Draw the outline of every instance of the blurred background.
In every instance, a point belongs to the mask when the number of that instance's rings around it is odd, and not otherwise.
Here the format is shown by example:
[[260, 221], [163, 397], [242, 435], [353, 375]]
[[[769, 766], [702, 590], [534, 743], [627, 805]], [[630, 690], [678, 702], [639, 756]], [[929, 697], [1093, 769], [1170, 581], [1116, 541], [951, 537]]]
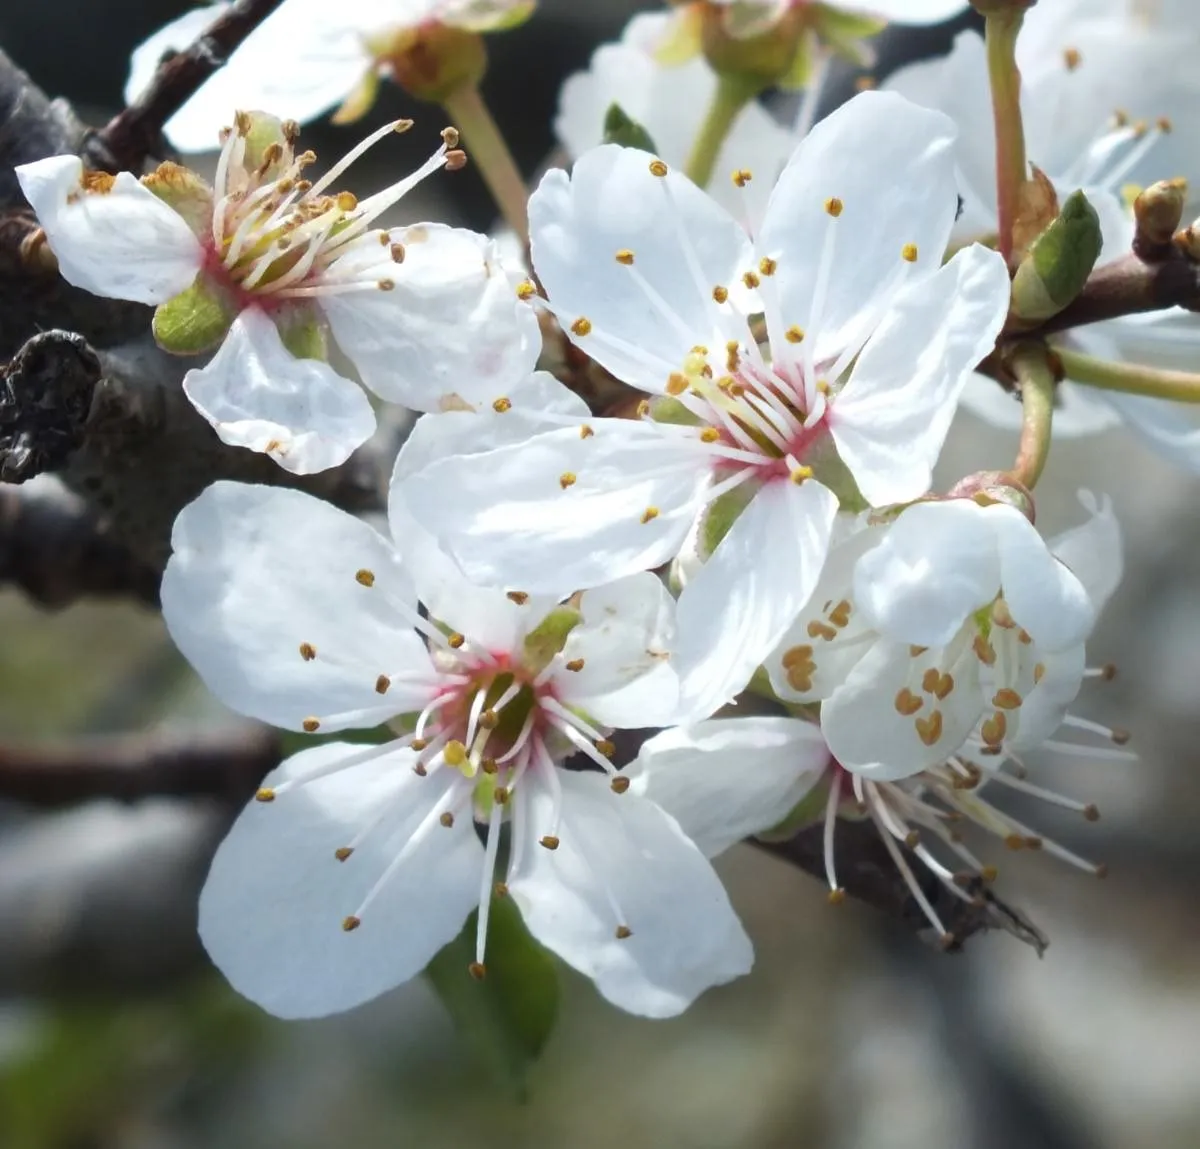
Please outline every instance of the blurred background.
[[[943, 956], [861, 906], [829, 907], [818, 883], [749, 847], [737, 847], [718, 863], [759, 955], [754, 975], [711, 993], [675, 1022], [642, 1022], [611, 1009], [567, 970], [559, 1024], [522, 1100], [474, 1061], [430, 989], [419, 980], [354, 1013], [315, 1023], [278, 1023], [234, 995], [208, 966], [195, 938], [195, 899], [211, 853], [235, 807], [218, 801], [101, 802], [49, 815], [0, 801], [0, 1149], [322, 1149], [329, 1146], [511, 1147], [757, 1149], [1196, 1149], [1200, 1135], [1200, 935], [1197, 740], [1200, 651], [1198, 487], [1121, 434], [1056, 446], [1039, 491], [1039, 524], [1050, 533], [1080, 520], [1074, 490], [1091, 485], [1112, 494], [1127, 537], [1127, 574], [1090, 646], [1093, 661], [1119, 664], [1116, 682], [1085, 685], [1079, 712], [1134, 731], [1137, 762], [1035, 761], [1035, 780], [1101, 806], [1099, 824], [1012, 802], [1008, 808], [1112, 871], [1102, 883], [1030, 853], [1001, 858], [1003, 893], [1051, 936], [1044, 959], [1006, 935], [976, 938], [961, 956]], [[175, 653], [156, 614], [125, 605], [85, 605], [51, 615], [0, 592], [0, 739], [167, 728], [198, 731], [231, 722]], [[66, 96], [97, 123], [118, 107], [130, 48], [187, 4], [133, 0], [42, 0], [0, 6], [0, 44], [49, 94]], [[527, 27], [489, 40], [492, 64], [484, 89], [524, 171], [535, 172], [552, 146], [550, 124], [560, 82], [641, 5], [623, 0], [547, 0]], [[492, 219], [482, 187], [470, 171], [405, 204], [407, 214], [488, 227]], [[942, 460], [944, 478], [1011, 462], [1013, 443], [964, 414]], [[946, 45], [953, 29], [889, 32], [880, 70]], [[311, 147], [344, 150], [346, 135], [317, 124], [304, 135]], [[385, 91], [371, 122], [413, 112], [398, 93]], [[366, 187], [386, 172], [355, 167]]]

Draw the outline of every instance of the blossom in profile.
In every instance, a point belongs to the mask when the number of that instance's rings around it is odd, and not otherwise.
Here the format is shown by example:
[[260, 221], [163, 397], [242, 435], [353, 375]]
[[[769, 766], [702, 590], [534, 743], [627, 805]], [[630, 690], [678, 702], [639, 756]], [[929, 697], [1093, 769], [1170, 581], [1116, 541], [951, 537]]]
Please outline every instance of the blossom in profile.
[[334, 188], [344, 169], [374, 143], [412, 125], [406, 120], [381, 127], [317, 180], [305, 176], [316, 156], [295, 150], [297, 126], [267, 115], [240, 113], [225, 134], [213, 187], [186, 168], [168, 162], [142, 178], [85, 171], [77, 156], [53, 156], [16, 169], [23, 191], [38, 216], [65, 280], [94, 294], [155, 305], [153, 332], [165, 350], [190, 356], [215, 351], [210, 360], [186, 373], [183, 386], [192, 403], [225, 442], [267, 453], [289, 472], [308, 473], [337, 465], [372, 434], [376, 417], [361, 386], [328, 363], [331, 343], [344, 354], [367, 389], [386, 401], [434, 411], [454, 397], [488, 394], [489, 383], [540, 346], [535, 316], [514, 301], [490, 240], [473, 232], [430, 223], [383, 230], [371, 225], [427, 175], [463, 160], [450, 129], [433, 155], [413, 173], [363, 200]]
[[[477, 951], [466, 976], [486, 977], [488, 916], [492, 896], [512, 897], [534, 937], [596, 982], [601, 994], [628, 1011], [651, 1016], [677, 1014], [705, 989], [749, 971], [751, 946], [706, 856], [667, 812], [611, 763], [613, 730], [665, 724], [677, 708], [678, 680], [672, 668], [673, 602], [657, 578], [642, 572], [560, 601], [520, 590], [483, 590], [456, 578], [452, 567], [428, 554], [405, 555], [414, 544], [404, 512], [393, 523], [394, 540], [325, 503], [296, 491], [220, 482], [180, 513], [162, 589], [163, 611], [173, 639], [215, 694], [239, 711], [291, 730], [321, 735], [391, 723], [400, 733], [380, 745], [329, 741], [293, 755], [267, 777], [218, 850], [199, 905], [201, 937], [214, 961], [238, 991], [282, 1017], [319, 1016], [358, 1005], [415, 976], [478, 908]], [[776, 776], [726, 770], [676, 781], [692, 800], [709, 806], [713, 825], [762, 829], [773, 819], [780, 790]], [[652, 779], [659, 769], [652, 760], [637, 766], [636, 775]], [[503, 872], [497, 866], [502, 834], [509, 840]]]
[[[168, 141], [182, 153], [212, 150], [217, 132], [238, 107], [264, 107], [304, 124], [338, 108], [342, 120], [355, 119], [370, 107], [381, 77], [405, 78], [408, 62], [420, 54], [428, 68], [431, 51], [442, 58], [442, 83], [473, 79], [482, 66], [475, 34], [515, 26], [530, 16], [536, 0], [290, 0], [286, 0], [248, 35], [227, 61], [163, 127]], [[125, 90], [126, 102], [133, 103], [146, 88], [164, 56], [190, 47], [232, 5], [227, 2], [191, 9], [155, 32], [134, 51]]]
[[955, 212], [951, 121], [890, 94], [863, 93], [818, 125], [797, 149], [775, 186], [761, 227], [754, 239], [721, 207], [657, 156], [610, 144], [582, 155], [572, 173], [550, 172], [530, 201], [532, 261], [550, 308], [575, 344], [616, 377], [647, 394], [637, 421], [599, 417], [535, 436], [526, 443], [434, 462], [407, 481], [413, 511], [474, 580], [562, 594], [669, 562], [693, 539], [705, 560], [679, 597], [679, 662], [687, 714], [708, 715], [740, 690], [804, 605], [820, 574], [837, 510], [906, 502], [924, 495], [965, 378], [992, 346], [1008, 308], [1009, 279], [1001, 257], [977, 245], [942, 263]]

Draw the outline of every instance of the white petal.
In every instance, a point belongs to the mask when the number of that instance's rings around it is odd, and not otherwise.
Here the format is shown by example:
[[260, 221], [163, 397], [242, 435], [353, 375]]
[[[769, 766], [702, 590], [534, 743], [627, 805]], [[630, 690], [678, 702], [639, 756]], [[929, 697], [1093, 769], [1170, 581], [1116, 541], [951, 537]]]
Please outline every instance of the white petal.
[[1085, 523], [1049, 540], [1048, 546], [1057, 559], [1068, 567], [1083, 585], [1097, 615], [1102, 610], [1120, 582], [1123, 572], [1123, 550], [1120, 526], [1113, 511], [1111, 499], [1105, 495], [1097, 496], [1088, 491], [1080, 490], [1077, 496], [1090, 517]]
[[[172, 537], [173, 552], [160, 589], [164, 617], [173, 639], [216, 696], [237, 711], [297, 731], [305, 718], [317, 717], [323, 731], [372, 726], [399, 713], [423, 708], [438, 684], [424, 645], [403, 618], [416, 607], [412, 587], [389, 542], [364, 523], [316, 498], [291, 490], [221, 481], [209, 487], [177, 516]], [[379, 674], [407, 674], [382, 696], [375, 690]], [[361, 585], [356, 576], [361, 569], [374, 574], [374, 586]], [[315, 658], [302, 657], [301, 643], [315, 648]]]
[[945, 646], [973, 612], [993, 601], [1001, 588], [1001, 570], [994, 531], [984, 509], [967, 498], [913, 505], [901, 514], [877, 546], [859, 561], [854, 574], [855, 601], [868, 624], [896, 641], [925, 646]]
[[[1081, 643], [1059, 652], [1044, 652], [1035, 648], [1021, 666], [1023, 673], [1016, 687], [1022, 698], [1022, 706], [1009, 712], [1006, 745], [1018, 750], [1034, 748], [1053, 735], [1061, 725], [1070, 705], [1078, 695], [1086, 665], [1085, 646]], [[1041, 667], [1040, 677], [1034, 682], [1034, 667]]]
[[[619, 43], [601, 45], [593, 54], [588, 70], [568, 77], [561, 90], [554, 132], [573, 158], [602, 143], [605, 114], [615, 101], [628, 116], [645, 127], [661, 156], [670, 166], [683, 167], [715, 91], [717, 80], [712, 68], [700, 55], [679, 65], [667, 66], [656, 60], [655, 51], [672, 19], [668, 13], [639, 13], [627, 24]], [[752, 101], [737, 115], [717, 156], [709, 194], [738, 220], [760, 220], [776, 175], [793, 147], [790, 134], [758, 101]], [[736, 169], [750, 169], [754, 178], [744, 187], [737, 186], [729, 176]]]
[[389, 232], [390, 241], [404, 245], [404, 262], [396, 264], [375, 233], [365, 236], [335, 262], [329, 279], [372, 277], [394, 283], [393, 289], [324, 296], [320, 301], [339, 347], [355, 365], [364, 383], [381, 398], [421, 411], [438, 411], [456, 396], [469, 403], [488, 403], [507, 394], [533, 369], [542, 343], [533, 309], [519, 301], [501, 265], [493, 241], [473, 232], [437, 224], [421, 224]]
[[[677, 1016], [706, 989], [749, 972], [753, 959], [751, 945], [712, 866], [669, 816], [650, 801], [631, 793], [615, 795], [602, 774], [561, 772], [562, 802], [558, 848], [550, 852], [533, 842], [523, 851], [522, 868], [512, 873], [507, 883], [533, 936], [594, 982], [603, 996], [627, 1012], [653, 1017]], [[528, 823], [533, 837], [550, 832], [553, 798], [548, 787], [528, 787]], [[621, 924], [633, 931], [629, 938], [617, 939], [615, 931]]]
[[[539, 435], [528, 441], [481, 454], [440, 461], [405, 480], [409, 509], [452, 555], [473, 582], [562, 595], [665, 563], [677, 552], [693, 520], [709, 468], [705, 457], [693, 450], [682, 450], [667, 429], [652, 423], [612, 419], [588, 420], [592, 433], [584, 438], [575, 426]], [[575, 482], [563, 489], [565, 475], [575, 475]]]
[[[721, 208], [676, 170], [657, 178], [648, 168], [655, 157], [635, 149], [606, 144], [580, 156], [570, 176], [558, 169], [548, 172], [529, 201], [532, 262], [551, 302], [567, 329], [580, 317], [590, 322], [591, 334], [571, 337], [594, 359], [622, 380], [647, 391], [660, 391], [696, 343], [708, 344], [718, 331], [713, 286], [734, 286], [743, 272], [752, 266], [752, 251], [746, 232]], [[637, 285], [638, 276], [644, 278], [661, 301], [661, 307]], [[602, 339], [607, 334], [631, 344], [634, 351], [613, 346]], [[617, 252], [633, 251], [632, 267], [616, 261]], [[687, 248], [692, 250], [700, 281], [690, 275]]]
[[[851, 672], [846, 681], [821, 707], [821, 727], [831, 752], [844, 767], [874, 780], [885, 781], [909, 777], [939, 763], [960, 749], [982, 715], [983, 699], [979, 686], [979, 663], [968, 643], [956, 660], [944, 665], [944, 650], [935, 647], [914, 655], [907, 644], [880, 640]], [[922, 678], [930, 668], [949, 675], [954, 685], [943, 700], [921, 689]], [[896, 707], [897, 694], [906, 687], [921, 700], [921, 708], [913, 714], [903, 715]], [[934, 714], [940, 715], [940, 733]]]
[[1007, 314], [1010, 288], [1005, 262], [997, 253], [972, 244], [926, 280], [914, 280], [897, 296], [860, 355], [849, 381], [831, 405], [830, 429], [839, 452], [868, 502], [876, 506], [915, 499], [926, 492], [960, 395], [972, 369], [991, 349]]
[[817, 725], [792, 718], [757, 716], [711, 720], [666, 730], [644, 743], [636, 759], [622, 772], [631, 779], [630, 793], [647, 797], [672, 816], [706, 856], [715, 857], [740, 840], [779, 824], [822, 776], [833, 759]]
[[693, 575], [678, 602], [677, 668], [681, 679], [680, 717], [685, 721], [708, 716], [743, 688], [806, 603], [818, 581], [826, 556], [838, 503], [833, 493], [813, 479], [798, 485], [784, 479], [766, 484], [754, 497], [724, 537], [709, 560]]
[[[236, 990], [272, 1013], [285, 1018], [318, 1017], [354, 1007], [417, 975], [442, 946], [454, 938], [477, 899], [482, 851], [469, 816], [460, 816], [451, 829], [438, 824], [436, 811], [450, 796], [448, 789], [464, 781], [449, 770], [418, 778], [411, 769], [412, 754], [401, 751], [280, 793], [272, 802], [250, 801], [217, 852], [198, 905], [200, 936], [210, 956]], [[266, 788], [310, 774], [364, 747], [330, 742], [293, 756], [263, 780]], [[373, 887], [431, 816], [424, 831], [361, 914], [361, 925], [353, 931], [343, 930], [343, 919], [357, 912]], [[387, 815], [342, 863], [334, 852], [346, 846], [386, 807]]]
[[643, 571], [584, 593], [578, 605], [584, 620], [570, 632], [562, 654], [564, 664], [581, 659], [584, 665], [578, 671], [560, 670], [554, 678], [560, 700], [583, 710], [600, 725], [624, 728], [658, 726], [670, 721], [678, 706], [679, 683], [669, 661], [675, 632], [675, 603], [661, 581], [654, 575]]
[[1090, 632], [1095, 621], [1095, 609], [1082, 582], [1051, 553], [1046, 543], [1026, 517], [1014, 508], [997, 504], [984, 509], [992, 528], [996, 533], [1004, 597], [1014, 618], [1033, 638], [1038, 646], [1048, 651], [1057, 651], [1083, 641]]
[[[896, 280], [905, 244], [916, 244], [922, 257], [935, 268], [944, 251], [956, 210], [952, 145], [956, 129], [946, 115], [917, 107], [893, 93], [860, 93], [816, 126], [799, 146], [776, 184], [755, 246], [758, 254], [779, 260], [775, 278], [785, 325], [795, 324], [814, 333], [817, 362], [836, 357], [851, 341], [864, 337], [860, 319], [878, 293]], [[833, 228], [833, 267], [818, 315], [813, 306], [826, 234]], [[832, 218], [823, 205], [833, 197], [843, 204], [839, 218]]]
[[151, 304], [163, 303], [192, 285], [203, 262], [204, 252], [185, 220], [126, 171], [118, 174], [107, 191], [86, 191], [82, 185], [83, 167], [77, 156], [54, 156], [15, 168], [22, 190], [36, 214], [57, 259], [60, 273], [69, 283], [100, 296]]
[[312, 474], [340, 464], [375, 431], [375, 415], [362, 389], [321, 360], [296, 358], [287, 350], [272, 320], [257, 307], [240, 312], [220, 348], [205, 367], [188, 371], [183, 388], [196, 410], [212, 425], [223, 442], [268, 454], [284, 469], [295, 474]]

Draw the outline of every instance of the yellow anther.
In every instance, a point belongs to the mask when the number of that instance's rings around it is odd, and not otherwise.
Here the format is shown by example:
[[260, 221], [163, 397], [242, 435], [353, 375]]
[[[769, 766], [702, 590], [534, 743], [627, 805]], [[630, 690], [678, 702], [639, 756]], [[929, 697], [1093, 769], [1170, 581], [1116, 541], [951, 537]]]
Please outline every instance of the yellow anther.
[[615, 753], [616, 749], [614, 743], [605, 739], [599, 739], [594, 744], [597, 751], [605, 757], [611, 758]]
[[571, 324], [570, 329], [576, 336], [583, 337], [589, 334], [592, 329], [592, 324], [587, 318], [581, 316]]
[[1096, 805], [1089, 803], [1084, 808], [1082, 812], [1084, 819], [1090, 822], [1098, 821], [1100, 817], [1100, 811]]
[[632, 936], [632, 931], [627, 925], [621, 924], [616, 927], [615, 932], [615, 937], [619, 940], [625, 940]]
[[304, 661], [311, 661], [315, 659], [317, 654], [316, 648], [310, 643], [304, 642], [299, 645], [299, 651], [300, 655]]
[[567, 670], [573, 672], [580, 672], [584, 667], [586, 661], [582, 658], [576, 658], [568, 661], [564, 664]]
[[911, 658], [915, 658], [919, 657], [929, 649], [928, 647], [913, 644], [909, 646], [909, 654]]
[[743, 274], [742, 279], [745, 286], [750, 289], [756, 289], [760, 284], [760, 280], [758, 275], [753, 271], [748, 271]]
[[719, 304], [724, 304], [728, 298], [728, 291], [726, 287], [718, 285], [713, 287], [712, 292], [712, 297], [715, 302]]
[[805, 481], [812, 478], [814, 473], [812, 468], [806, 465], [802, 465], [793, 469], [790, 473], [789, 477], [792, 482], [799, 485]]
[[803, 329], [796, 325], [792, 325], [785, 331], [785, 337], [788, 342], [795, 344], [801, 343], [805, 337], [805, 333]]
[[989, 746], [1000, 746], [1006, 734], [1007, 728], [1007, 721], [1004, 713], [996, 710], [981, 726], [981, 735], [984, 742]]
[[611, 779], [610, 786], [613, 791], [618, 794], [624, 794], [630, 788], [630, 779], [622, 775], [617, 775]]
[[480, 727], [487, 730], [491, 730], [495, 729], [499, 722], [499, 716], [496, 710], [489, 707], [481, 713], [478, 720]]
[[1033, 642], [1031, 635], [1023, 628], [1019, 628], [1017, 637], [1019, 642], [1024, 645], [1029, 645]]
[[943, 717], [941, 711], [935, 709], [927, 717], [914, 719], [914, 725], [920, 739], [924, 745], [931, 747], [936, 744], [942, 735], [943, 727]]
[[827, 901], [830, 906], [839, 906], [845, 903], [846, 895], [844, 889], [840, 888], [828, 890]]
[[661, 178], [666, 176], [669, 170], [667, 165], [661, 159], [654, 159], [649, 165], [649, 169], [652, 175]]
[[345, 861], [354, 853], [354, 849], [351, 847], [338, 847], [334, 853], [335, 859], [341, 862]]
[[511, 795], [510, 789], [503, 786], [496, 786], [493, 792], [493, 799], [497, 805], [506, 805]]
[[1007, 604], [1004, 599], [998, 599], [993, 603], [991, 612], [993, 621], [996, 625], [1006, 629], [1010, 629], [1016, 626], [1015, 621]]
[[377, 288], [382, 291], [389, 291], [394, 290], [396, 281], [384, 278], [377, 281]]
[[468, 752], [464, 744], [456, 739], [448, 742], [443, 750], [443, 756], [447, 765], [464, 771], [471, 769]]
[[320, 722], [318, 718], [314, 717], [308, 717], [303, 720], [301, 725], [304, 731], [310, 733], [316, 732], [320, 726]]
[[993, 695], [992, 702], [997, 708], [1008, 710], [1018, 709], [1022, 704], [1022, 697], [1018, 692], [1010, 688], [1001, 688]]
[[440, 824], [446, 828], [452, 828], [455, 820], [452, 811], [445, 811], [440, 815], [439, 820]]
[[375, 683], [375, 691], [381, 695], [386, 693], [390, 687], [390, 678], [384, 674], [380, 674]]
[[[406, 249], [401, 243], [392, 243], [390, 246], [390, 254], [392, 261], [398, 264], [403, 263], [406, 255]], [[383, 233], [385, 237], [387, 233]]]
[[877, 78], [871, 75], [863, 75], [855, 78], [854, 85], [856, 91], [861, 92], [873, 90], [878, 86], [878, 82]]
[[685, 375], [679, 372], [673, 372], [668, 378], [665, 388], [666, 394], [673, 396], [678, 396], [688, 389], [688, 380]]
[[1044, 664], [1039, 662], [1040, 663], [1035, 664], [1033, 671], [1033, 681], [1035, 685], [1039, 684], [1047, 670]]
[[814, 619], [807, 624], [806, 631], [809, 637], [815, 639], [819, 638], [827, 641], [831, 641], [837, 637], [837, 633], [836, 629], [823, 622]]
[[420, 752], [426, 749], [428, 745], [428, 740], [423, 738], [414, 738], [410, 744], [410, 748], [416, 752]]
[[925, 673], [922, 680], [922, 687], [925, 692], [936, 696], [939, 700], [943, 700], [953, 690], [954, 682], [952, 676], [946, 673], [941, 673], [934, 668], [928, 668]]
[[337, 208], [341, 211], [347, 213], [352, 212], [357, 206], [358, 202], [354, 194], [348, 191], [341, 191], [336, 195], [335, 200]]
[[255, 800], [264, 803], [269, 803], [274, 801], [276, 796], [275, 789], [268, 787], [258, 788], [255, 794]]
[[1156, 123], [1157, 129], [1165, 134], [1170, 133], [1173, 129], [1173, 124], [1169, 117], [1165, 116], [1161, 116], [1157, 118]]
[[734, 170], [731, 175], [732, 182], [739, 188], [743, 188], [752, 180], [753, 176], [751, 171], [743, 168]]
[[1082, 61], [1082, 56], [1078, 49], [1071, 47], [1067, 47], [1063, 52], [1063, 61], [1067, 70], [1073, 72], [1078, 68]]
[[536, 286], [530, 280], [524, 280], [516, 287], [516, 293], [519, 299], [524, 300], [528, 300], [537, 294]]
[[622, 249], [615, 253], [615, 258], [617, 262], [626, 266], [632, 265], [635, 260], [634, 252], [629, 249]]
[[351, 932], [359, 928], [361, 924], [361, 919], [353, 915], [351, 915], [344, 918], [342, 922], [342, 929], [346, 932]]
[[1118, 108], [1113, 111], [1113, 122], [1115, 127], [1122, 128], [1128, 125], [1130, 117], [1124, 109]]
[[499, 397], [492, 402], [492, 407], [495, 412], [500, 414], [508, 412], [512, 407], [512, 401], [506, 397]]
[[781, 663], [785, 668], [811, 661], [815, 649], [809, 645], [799, 645], [790, 648], [785, 651], [781, 659]]
[[556, 836], [550, 835], [546, 835], [539, 839], [541, 845], [548, 850], [556, 850], [560, 844], [560, 839]]
[[497, 773], [499, 769], [499, 765], [496, 759], [492, 757], [485, 757], [481, 759], [480, 768], [485, 774], [493, 775]]
[[465, 636], [457, 632], [451, 632], [447, 637], [447, 644], [453, 649], [459, 649], [465, 644]]
[[473, 960], [468, 966], [468, 973], [475, 981], [481, 981], [485, 979], [486, 975], [486, 968], [484, 964]]
[[906, 243], [902, 248], [901, 254], [903, 259], [907, 262], [913, 263], [917, 261], [918, 255], [918, 248], [916, 244], [910, 243]]
[[910, 716], [921, 710], [924, 704], [923, 700], [908, 688], [904, 686], [896, 695], [894, 701], [894, 707], [899, 714], [906, 716]]
[[579, 433], [581, 439], [586, 439], [591, 437], [595, 434], [593, 429], [590, 425], [584, 424], [580, 426]]
[[761, 275], [767, 277], [773, 276], [777, 269], [777, 260], [768, 257], [764, 257], [759, 261], [758, 269]]
[[565, 490], [576, 483], [577, 477], [575, 473], [571, 472], [565, 472], [560, 475], [559, 479], [560, 487]]
[[356, 571], [355, 578], [358, 583], [363, 586], [368, 588], [373, 586], [375, 582], [375, 574], [369, 569], [363, 568]]
[[529, 597], [528, 593], [519, 591], [511, 591], [506, 593], [506, 597], [511, 601], [517, 605], [523, 605], [527, 602]]
[[[460, 141], [460, 136], [458, 130], [452, 126], [446, 126], [441, 133], [441, 137], [447, 148], [456, 148]], [[411, 127], [411, 120], [409, 123]]]
[[974, 639], [972, 645], [974, 651], [979, 661], [988, 666], [994, 665], [996, 658], [996, 653], [994, 647], [981, 634], [977, 634]]
[[837, 197], [830, 197], [824, 201], [824, 210], [832, 217], [837, 218], [842, 214], [844, 207], [843, 201]]
[[816, 381], [815, 388], [820, 394], [828, 396], [831, 391], [831, 387], [828, 381], [824, 379], [819, 379]]
[[842, 629], [849, 625], [850, 617], [853, 610], [852, 604], [848, 600], [842, 599], [833, 609], [828, 612], [828, 617], [831, 623], [840, 629]]
[[650, 415], [651, 407], [649, 401], [644, 399], [639, 401], [636, 407], [635, 412], [638, 418], [645, 418]]
[[720, 441], [720, 432], [715, 428], [710, 426], [704, 428], [701, 432], [699, 437], [702, 442], [708, 443], [712, 443]]
[[640, 520], [642, 524], [646, 524], [657, 518], [660, 512], [658, 508], [654, 506], [648, 506], [643, 513]]
[[506, 882], [498, 881], [493, 885], [493, 892], [496, 897], [501, 898], [509, 896], [509, 888]]

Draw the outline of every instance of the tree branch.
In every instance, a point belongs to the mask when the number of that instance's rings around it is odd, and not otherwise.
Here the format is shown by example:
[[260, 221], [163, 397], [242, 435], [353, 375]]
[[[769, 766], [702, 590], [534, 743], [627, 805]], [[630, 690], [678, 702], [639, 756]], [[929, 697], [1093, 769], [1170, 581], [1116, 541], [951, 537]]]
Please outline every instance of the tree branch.
[[228, 59], [247, 37], [281, 4], [284, 0], [236, 0], [192, 45], [163, 59], [148, 87], [133, 103], [87, 140], [85, 157], [91, 166], [114, 173], [123, 170], [138, 171], [147, 156], [161, 156], [168, 152], [162, 137], [162, 127]]
[[235, 803], [250, 799], [263, 776], [278, 764], [281, 754], [279, 735], [270, 728], [247, 724], [216, 734], [142, 734], [110, 738], [87, 739], [54, 745], [0, 745], [0, 798], [44, 808], [64, 808], [100, 797], [129, 803], [157, 796], [183, 797], [219, 796]]

